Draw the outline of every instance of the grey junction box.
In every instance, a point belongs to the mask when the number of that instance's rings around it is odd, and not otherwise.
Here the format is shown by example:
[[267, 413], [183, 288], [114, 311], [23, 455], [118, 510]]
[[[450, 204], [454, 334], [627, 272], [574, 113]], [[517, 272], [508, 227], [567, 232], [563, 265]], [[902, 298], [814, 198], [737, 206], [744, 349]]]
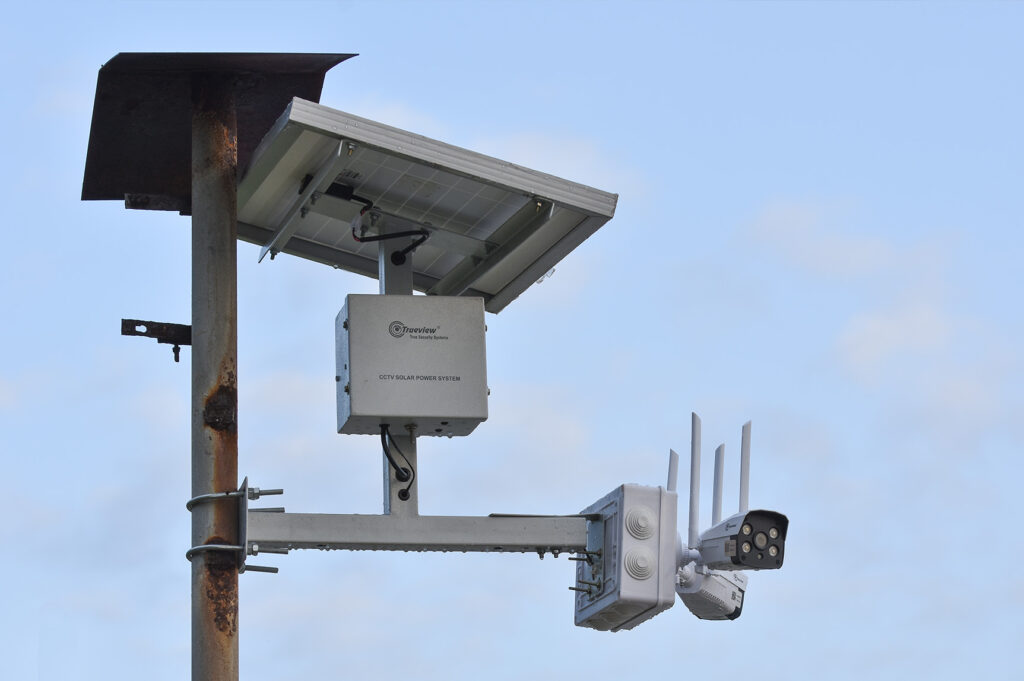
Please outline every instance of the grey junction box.
[[338, 432], [345, 434], [379, 434], [381, 424], [388, 424], [393, 432], [410, 425], [415, 425], [417, 435], [455, 436], [468, 435], [487, 417], [487, 398], [484, 307], [483, 298], [400, 295], [361, 295], [351, 294], [336, 318]]

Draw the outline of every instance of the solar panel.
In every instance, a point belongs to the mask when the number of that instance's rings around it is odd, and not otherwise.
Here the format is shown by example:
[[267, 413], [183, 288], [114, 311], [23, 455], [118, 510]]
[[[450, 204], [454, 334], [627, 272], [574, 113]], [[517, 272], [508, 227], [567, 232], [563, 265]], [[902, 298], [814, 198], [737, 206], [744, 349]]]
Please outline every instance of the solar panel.
[[470, 295], [484, 297], [485, 309], [496, 314], [613, 216], [618, 196], [300, 99], [295, 98], [260, 143], [238, 187], [239, 238], [262, 246], [261, 257], [284, 252], [369, 276], [378, 276], [377, 244], [368, 240], [384, 232], [419, 231], [428, 237], [410, 253], [414, 288], [431, 295]]

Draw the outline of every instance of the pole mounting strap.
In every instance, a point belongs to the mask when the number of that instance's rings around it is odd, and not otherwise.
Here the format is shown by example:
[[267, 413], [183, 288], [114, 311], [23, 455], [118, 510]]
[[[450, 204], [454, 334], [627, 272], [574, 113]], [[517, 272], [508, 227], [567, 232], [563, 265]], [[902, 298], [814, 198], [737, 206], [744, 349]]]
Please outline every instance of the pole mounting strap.
[[215, 493], [210, 493], [198, 495], [190, 499], [186, 503], [186, 508], [189, 512], [197, 505], [201, 503], [206, 503], [222, 499], [242, 496], [246, 493], [241, 490]]

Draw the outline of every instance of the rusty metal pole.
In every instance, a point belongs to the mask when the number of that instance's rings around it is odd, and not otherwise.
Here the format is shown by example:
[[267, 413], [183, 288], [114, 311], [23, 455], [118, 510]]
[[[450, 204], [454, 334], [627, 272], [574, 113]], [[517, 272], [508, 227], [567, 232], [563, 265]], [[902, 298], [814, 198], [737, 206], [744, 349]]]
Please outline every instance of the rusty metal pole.
[[[237, 489], [238, 430], [237, 425], [237, 128], [233, 78], [225, 75], [203, 73], [192, 76], [191, 221], [192, 225], [192, 496]], [[238, 681], [238, 554], [229, 550], [210, 550], [194, 553], [191, 562], [192, 618], [192, 681]], [[233, 499], [195, 505], [192, 511], [192, 544], [238, 545], [238, 511]]]

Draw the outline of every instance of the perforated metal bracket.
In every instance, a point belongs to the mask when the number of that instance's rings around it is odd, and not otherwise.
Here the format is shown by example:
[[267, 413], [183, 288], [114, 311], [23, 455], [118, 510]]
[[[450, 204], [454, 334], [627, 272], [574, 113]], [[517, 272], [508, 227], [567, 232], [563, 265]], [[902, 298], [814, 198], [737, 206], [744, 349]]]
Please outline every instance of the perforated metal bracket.
[[140, 336], [154, 338], [161, 344], [171, 344], [175, 362], [179, 362], [181, 345], [191, 345], [192, 330], [190, 325], [130, 319], [121, 319], [121, 336]]

